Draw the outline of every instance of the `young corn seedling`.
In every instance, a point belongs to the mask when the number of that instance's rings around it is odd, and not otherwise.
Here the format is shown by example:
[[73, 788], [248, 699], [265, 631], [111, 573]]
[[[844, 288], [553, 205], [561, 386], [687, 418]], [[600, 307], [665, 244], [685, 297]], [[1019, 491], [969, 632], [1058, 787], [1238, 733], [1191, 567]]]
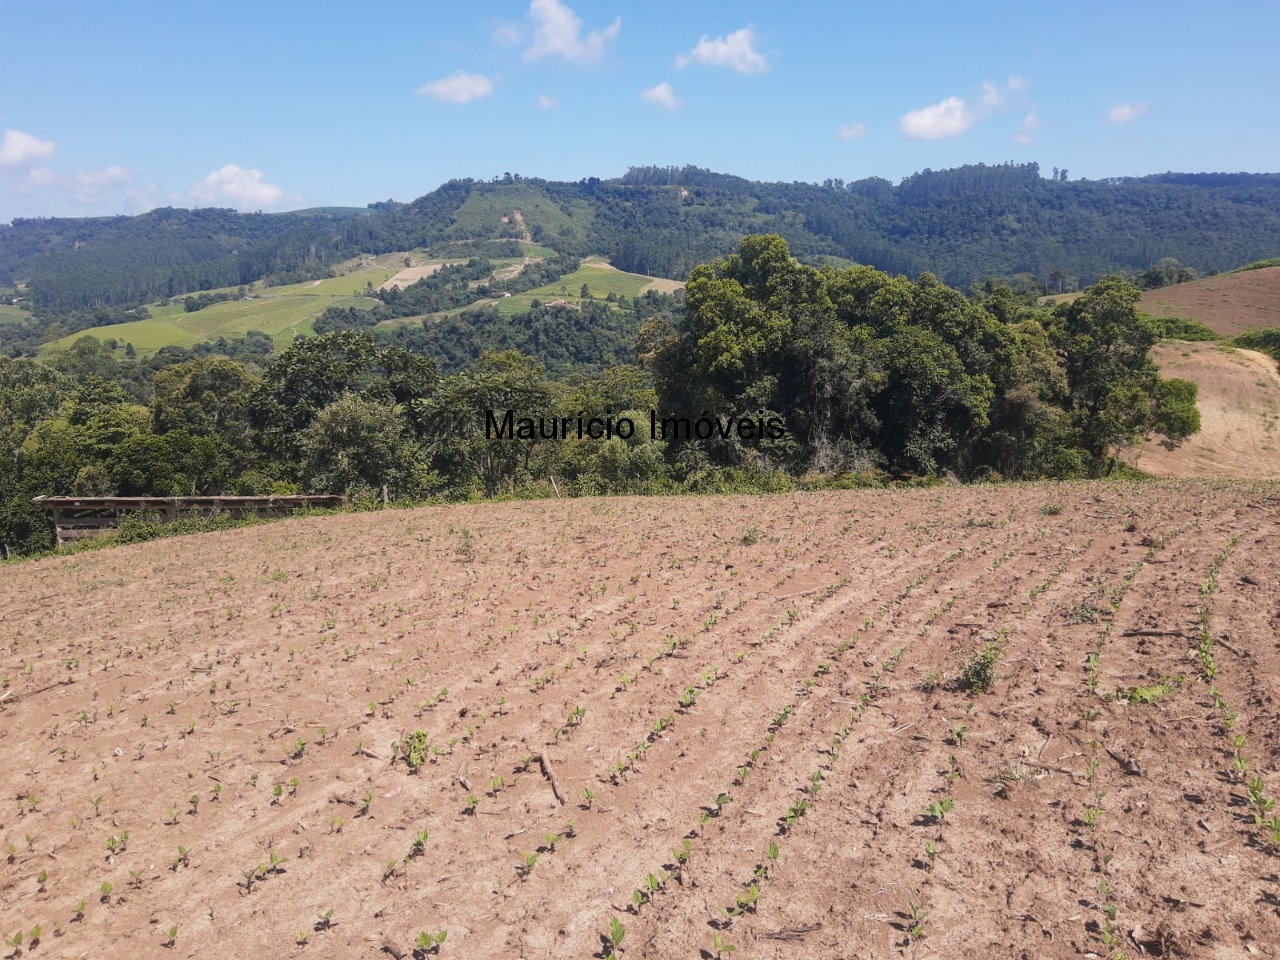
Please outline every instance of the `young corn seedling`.
[[540, 856], [537, 852], [532, 852], [525, 855], [523, 862], [518, 865], [517, 869], [522, 879], [527, 878], [532, 872]]
[[747, 890], [738, 894], [736, 898], [735, 906], [731, 908], [725, 908], [725, 912], [728, 919], [734, 919], [740, 916], [745, 912], [753, 911], [760, 895], [757, 883], [753, 882], [748, 886]]
[[166, 947], [172, 948], [176, 943], [178, 931], [178, 924], [173, 924], [168, 930], [162, 945]]
[[1273, 816], [1269, 818], [1261, 820], [1259, 826], [1262, 828], [1264, 837], [1269, 843], [1273, 852], [1280, 852], [1280, 816]]
[[447, 937], [447, 930], [442, 930], [435, 934], [424, 931], [420, 932], [415, 942], [415, 958], [422, 956], [437, 954]]
[[403, 759], [409, 769], [410, 773], [417, 773], [420, 767], [427, 761], [430, 751], [429, 735], [425, 731], [419, 730], [400, 738], [393, 746], [393, 758]]
[[790, 830], [806, 812], [808, 805], [808, 801], [801, 799], [792, 804], [783, 819], [783, 832]]
[[682, 842], [682, 846], [672, 851], [673, 860], [679, 868], [687, 864], [691, 856], [691, 846], [690, 841], [686, 839]]
[[909, 901], [906, 917], [907, 921], [906, 931], [910, 940], [915, 941], [922, 939], [925, 935], [925, 926], [928, 916], [928, 911], [924, 906], [913, 901]]
[[928, 806], [924, 812], [925, 818], [935, 823], [941, 824], [945, 822], [946, 815], [951, 812], [954, 806], [954, 800], [950, 797], [945, 797], [940, 800], [932, 803]]
[[608, 933], [600, 935], [603, 947], [602, 952], [607, 960], [613, 960], [625, 937], [626, 927], [615, 917], [611, 917]]
[[712, 955], [718, 960], [721, 960], [726, 955], [736, 951], [736, 946], [724, 940], [718, 931], [713, 933]]
[[428, 830], [422, 829], [416, 835], [411, 845], [409, 853], [406, 859], [413, 859], [422, 855], [425, 851], [425, 845], [428, 838]]
[[579, 705], [574, 707], [569, 715], [561, 732], [564, 732], [571, 728], [579, 725], [585, 716], [586, 709]]

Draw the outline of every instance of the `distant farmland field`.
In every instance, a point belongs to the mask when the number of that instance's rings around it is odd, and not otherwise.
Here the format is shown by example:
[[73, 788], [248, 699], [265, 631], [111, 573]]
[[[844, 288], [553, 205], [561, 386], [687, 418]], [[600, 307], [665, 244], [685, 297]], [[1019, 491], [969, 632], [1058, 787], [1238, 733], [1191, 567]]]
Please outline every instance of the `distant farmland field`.
[[150, 306], [152, 317], [147, 320], [99, 327], [69, 335], [48, 345], [45, 351], [64, 349], [85, 334], [131, 343], [139, 353], [146, 355], [168, 345], [187, 346], [221, 337], [235, 338], [255, 329], [272, 335], [281, 349], [297, 336], [312, 333], [312, 321], [330, 306], [354, 306], [371, 309], [378, 301], [358, 295], [368, 282], [378, 287], [396, 272], [396, 266], [378, 264], [330, 279], [276, 287], [253, 288], [252, 299], [219, 302], [196, 312], [185, 312], [180, 302], [164, 307]]
[[1207, 277], [1198, 281], [1147, 291], [1141, 296], [1140, 310], [1157, 317], [1177, 317], [1198, 321], [1218, 333], [1230, 337], [1252, 330], [1280, 327], [1280, 266]]

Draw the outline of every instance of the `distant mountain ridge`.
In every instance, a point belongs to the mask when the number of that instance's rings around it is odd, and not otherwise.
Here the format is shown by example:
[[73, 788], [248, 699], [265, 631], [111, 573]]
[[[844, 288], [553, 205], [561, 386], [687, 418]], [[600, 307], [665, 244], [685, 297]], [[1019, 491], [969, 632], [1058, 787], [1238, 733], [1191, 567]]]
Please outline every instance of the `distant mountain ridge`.
[[277, 214], [163, 208], [135, 217], [22, 219], [0, 229], [0, 286], [23, 282], [38, 314], [125, 308], [182, 293], [259, 281], [284, 282], [326, 276], [331, 266], [360, 253], [376, 254], [475, 239], [522, 236], [565, 254], [605, 256], [624, 271], [681, 279], [696, 264], [731, 252], [745, 233], [777, 232], [801, 260], [866, 263], [895, 274], [933, 273], [956, 287], [991, 276], [1029, 275], [1052, 289], [1069, 289], [1116, 270], [1140, 270], [1167, 256], [1206, 274], [1280, 253], [1280, 174], [1173, 173], [1092, 181], [1045, 175], [1035, 163], [967, 166], [915, 174], [896, 185], [881, 178], [813, 183], [763, 183], [692, 167], [633, 167], [622, 178], [556, 182], [508, 174], [491, 181], [453, 180], [409, 203], [377, 202], [364, 209], [327, 207]]

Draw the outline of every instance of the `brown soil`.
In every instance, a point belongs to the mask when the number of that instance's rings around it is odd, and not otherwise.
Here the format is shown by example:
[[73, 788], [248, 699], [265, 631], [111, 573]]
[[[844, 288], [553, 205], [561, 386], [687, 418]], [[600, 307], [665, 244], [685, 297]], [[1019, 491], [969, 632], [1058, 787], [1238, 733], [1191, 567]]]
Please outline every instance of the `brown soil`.
[[[379, 957], [408, 957], [418, 932], [448, 930], [442, 957], [593, 957], [613, 917], [626, 926], [621, 959], [711, 956], [717, 934], [744, 958], [1179, 956], [1276, 956], [1280, 938], [1280, 854], [1254, 823], [1232, 736], [1271, 796], [1280, 791], [1280, 485], [1219, 482], [962, 487], [786, 496], [545, 501], [312, 518], [7, 566], [0, 574], [0, 839], [13, 852], [0, 865], [0, 930], [44, 928], [33, 957]], [[955, 681], [986, 642], [997, 643], [991, 692], [957, 690]], [[418, 729], [439, 749], [413, 774], [391, 745]], [[659, 888], [635, 901], [650, 874]]]
[[646, 293], [652, 290], [661, 293], [672, 293], [684, 288], [685, 283], [681, 281], [663, 278], [654, 278], [643, 288], [642, 293]]
[[1158, 317], [1172, 316], [1199, 321], [1223, 336], [1235, 336], [1250, 330], [1280, 326], [1280, 266], [1209, 277], [1202, 280], [1144, 292], [1139, 305], [1142, 311]]
[[406, 268], [400, 270], [379, 287], [383, 290], [407, 287], [420, 280], [433, 275], [445, 266], [446, 262], [434, 262]]
[[1280, 478], [1280, 378], [1275, 360], [1259, 352], [1221, 347], [1212, 343], [1165, 342], [1154, 348], [1152, 355], [1163, 376], [1189, 379], [1199, 386], [1198, 406], [1201, 414], [1201, 432], [1171, 450], [1152, 440], [1139, 450], [1137, 466], [1156, 476], [1187, 477]]
[[[512, 216], [514, 220], [520, 229], [520, 239], [529, 242], [533, 242], [531, 233], [527, 226], [520, 210], [514, 210]], [[506, 223], [506, 217], [502, 218]]]

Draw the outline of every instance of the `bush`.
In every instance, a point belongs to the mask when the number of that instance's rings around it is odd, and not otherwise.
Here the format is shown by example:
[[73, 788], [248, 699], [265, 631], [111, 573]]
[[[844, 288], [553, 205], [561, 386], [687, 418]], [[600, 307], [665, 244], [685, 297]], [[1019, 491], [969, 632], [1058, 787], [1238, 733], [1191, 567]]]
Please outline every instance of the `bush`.
[[982, 649], [976, 652], [965, 666], [957, 681], [957, 688], [975, 693], [984, 693], [990, 690], [996, 680], [996, 666], [1001, 647], [995, 642], [987, 642]]
[[1223, 339], [1222, 336], [1200, 322], [1180, 317], [1158, 317], [1148, 316], [1147, 318], [1158, 328], [1161, 338], [1188, 341], [1214, 341]]

